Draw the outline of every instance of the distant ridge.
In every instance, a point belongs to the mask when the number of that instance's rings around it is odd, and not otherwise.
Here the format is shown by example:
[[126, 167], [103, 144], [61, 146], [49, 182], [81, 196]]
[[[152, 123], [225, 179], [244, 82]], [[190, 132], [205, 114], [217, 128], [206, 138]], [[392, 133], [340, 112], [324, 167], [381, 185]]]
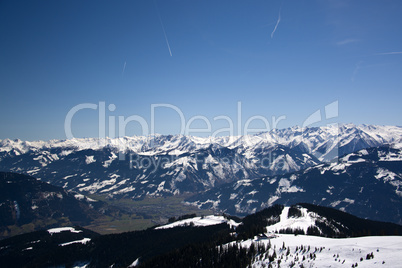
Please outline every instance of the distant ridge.
[[[400, 174], [397, 166], [392, 167], [377, 159], [365, 160], [367, 165], [380, 161], [377, 169], [371, 169], [369, 177], [375, 179], [371, 185], [362, 180], [356, 180], [360, 175], [348, 177], [348, 169], [364, 174], [365, 170], [356, 168], [363, 164], [353, 163], [352, 159], [343, 159], [344, 165], [328, 162], [337, 161], [337, 157], [346, 155], [370, 148], [389, 155], [392, 159], [400, 160], [394, 154], [400, 154], [402, 135], [402, 127], [346, 124], [337, 126], [333, 125], [323, 127], [275, 129], [271, 131], [248, 136], [204, 138], [179, 135], [152, 135], [145, 137], [128, 137], [112, 139], [76, 139], [59, 141], [35, 142], [4, 140], [0, 141], [0, 170], [22, 173], [33, 176], [57, 186], [80, 193], [104, 195], [108, 198], [129, 198], [138, 199], [186, 194], [197, 194], [197, 199], [190, 199], [189, 203], [238, 214], [246, 214], [279, 202], [307, 202], [332, 206], [350, 212], [366, 211], [358, 208], [378, 207], [367, 212], [367, 217], [375, 219], [385, 216], [386, 221], [400, 222], [401, 217], [398, 209], [394, 210], [391, 215], [383, 215], [384, 211], [381, 207], [391, 202], [392, 206], [397, 208], [401, 199], [399, 185]], [[297, 174], [313, 171], [308, 168], [315, 170], [317, 174], [315, 180], [324, 182], [313, 185], [320, 191], [307, 191], [308, 187], [303, 185], [311, 181], [311, 177], [301, 177]], [[256, 193], [250, 188], [250, 196], [234, 195], [250, 181], [263, 183], [255, 187]], [[389, 198], [383, 198], [367, 191], [376, 183]], [[335, 195], [336, 189], [350, 189], [354, 193]], [[220, 199], [213, 195], [219, 192], [220, 187], [226, 187], [225, 194]], [[329, 189], [338, 185], [336, 177], [339, 172], [343, 186]], [[353, 179], [353, 187], [345, 187], [345, 183]], [[283, 180], [277, 177], [264, 182], [263, 178], [272, 178], [276, 176], [283, 176]], [[390, 177], [378, 170], [390, 171]], [[384, 152], [380, 148], [389, 148]], [[358, 192], [364, 186], [363, 193]], [[378, 184], [382, 180], [386, 184]], [[324, 172], [324, 168], [330, 171]]]

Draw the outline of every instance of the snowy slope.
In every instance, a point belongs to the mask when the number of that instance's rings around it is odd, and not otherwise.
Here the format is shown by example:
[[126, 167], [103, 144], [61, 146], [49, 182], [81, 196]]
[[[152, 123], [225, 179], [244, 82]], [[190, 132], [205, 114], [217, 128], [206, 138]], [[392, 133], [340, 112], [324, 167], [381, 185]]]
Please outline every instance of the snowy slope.
[[[339, 232], [351, 230], [356, 228], [362, 230], [366, 228], [370, 229], [367, 224], [372, 224], [372, 222], [355, 218], [352, 221], [347, 214], [341, 212], [335, 213], [331, 209], [305, 204], [305, 207], [301, 206], [283, 207], [278, 221], [267, 226], [264, 235], [258, 235], [251, 239], [233, 242], [226, 245], [248, 248], [253, 244], [255, 248], [260, 248], [263, 244], [265, 248], [265, 252], [257, 253], [252, 262], [251, 267], [402, 267], [399, 256], [402, 251], [402, 236], [371, 236], [352, 238], [331, 238], [306, 235], [283, 234], [278, 232], [291, 229], [294, 231], [298, 230], [302, 230], [307, 234], [308, 228], [313, 226], [321, 231], [321, 236], [328, 236], [322, 232], [324, 228], [330, 228]], [[385, 226], [386, 223], [378, 222], [380, 228], [393, 228], [390, 226]], [[328, 218], [322, 215], [322, 213], [333, 216], [335, 218]], [[315, 211], [321, 211], [321, 213], [313, 212]]]
[[315, 226], [315, 219], [318, 217], [313, 217], [311, 212], [309, 213], [306, 208], [300, 208], [302, 215], [301, 217], [288, 217], [290, 207], [284, 207], [284, 208], [281, 215], [280, 216], [280, 220], [279, 222], [274, 224], [267, 227], [267, 232], [278, 232], [281, 230], [290, 228], [291, 230], [301, 229], [306, 233], [309, 226]]
[[240, 224], [230, 219], [225, 218], [224, 216], [220, 216], [208, 215], [209, 216], [196, 217], [182, 220], [178, 221], [155, 228], [156, 229], [165, 229], [178, 227], [183, 226], [207, 226], [219, 224], [226, 223], [231, 226], [237, 226]]
[[[83, 233], [83, 231], [81, 230], [77, 230], [76, 228], [72, 227], [60, 227], [56, 228], [48, 229], [47, 231], [50, 235], [59, 234], [63, 232], [66, 233], [66, 232], [78, 234], [79, 233]], [[79, 243], [80, 244], [85, 244], [92, 240], [91, 239], [91, 238], [84, 237], [84, 238], [77, 240], [70, 241], [58, 244], [60, 245], [58, 246], [67, 246], [73, 244]]]
[[83, 230], [77, 230], [73, 227], [60, 227], [56, 228], [48, 229], [47, 232], [52, 235], [52, 234], [64, 232], [79, 233], [83, 232], [81, 231]]
[[[402, 226], [381, 222], [375, 222], [355, 217], [346, 213], [329, 208], [321, 207], [307, 204], [289, 207], [277, 205], [243, 218], [240, 224], [229, 230], [231, 239], [223, 245], [216, 246], [217, 254], [222, 254], [216, 259], [217, 267], [225, 267], [222, 263], [228, 264], [227, 258], [239, 260], [248, 257], [247, 261], [243, 262], [242, 267], [375, 267], [402, 267], [399, 263], [399, 254], [402, 249], [402, 236], [371, 236], [359, 237], [359, 232], [365, 229], [372, 233], [380, 234], [384, 228], [388, 230], [395, 228], [395, 232], [402, 232]], [[201, 217], [196, 217], [164, 226], [171, 228], [187, 225], [192, 222], [194, 226], [206, 226], [221, 223], [224, 218], [213, 216], [200, 223]], [[294, 233], [301, 229], [306, 233], [311, 226], [321, 231], [320, 236], [284, 234], [278, 232], [293, 230]], [[328, 237], [348, 236], [352, 234], [357, 235], [357, 238], [330, 238]], [[171, 256], [161, 259], [163, 264], [168, 260], [181, 260]], [[191, 251], [185, 251], [181, 254], [193, 254], [197, 256], [195, 249], [191, 247]], [[234, 254], [233, 248], [237, 248], [244, 253]], [[154, 262], [145, 267], [155, 267], [159, 262]], [[192, 261], [204, 261], [200, 255]], [[141, 256], [136, 262], [137, 266], [141, 261]], [[204, 255], [205, 262], [211, 261]], [[259, 229], [266, 224], [266, 229]], [[246, 266], [249, 260], [251, 266]], [[392, 231], [384, 234], [389, 235]]]
[[[272, 267], [279, 267], [278, 262], [280, 259], [280, 267], [302, 267], [334, 267], [350, 267], [357, 263], [359, 267], [402, 267], [402, 263], [400, 260], [400, 252], [402, 252], [402, 236], [367, 237], [338, 239], [301, 235], [296, 236], [294, 235], [278, 234], [275, 238], [267, 239], [250, 239], [237, 244], [239, 246], [246, 247], [250, 247], [252, 243], [259, 244], [264, 244], [266, 248], [270, 242], [271, 247], [266, 254], [262, 254], [253, 261], [252, 267], [268, 267], [269, 262]], [[274, 261], [270, 263], [268, 257], [273, 255], [275, 250], [276, 256]], [[366, 259], [367, 255], [373, 253], [374, 258]]]

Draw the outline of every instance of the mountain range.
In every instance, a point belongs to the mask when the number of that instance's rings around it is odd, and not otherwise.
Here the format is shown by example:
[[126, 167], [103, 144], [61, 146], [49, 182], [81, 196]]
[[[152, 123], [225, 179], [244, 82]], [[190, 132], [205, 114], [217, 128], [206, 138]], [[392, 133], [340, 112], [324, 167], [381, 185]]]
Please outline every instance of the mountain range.
[[277, 203], [308, 202], [335, 207], [365, 217], [401, 223], [401, 174], [400, 165], [401, 157], [402, 127], [346, 124], [312, 128], [296, 127], [271, 131], [249, 136], [204, 138], [179, 135], [159, 135], [98, 139], [94, 138], [29, 142], [18, 140], [0, 140], [0, 170], [27, 174], [76, 193], [104, 195], [109, 199], [155, 197], [188, 194], [194, 195], [187, 200], [188, 204], [217, 209], [239, 215], [243, 215]]
[[398, 146], [385, 145], [380, 147], [373, 147], [345, 155], [334, 162], [320, 164], [294, 173], [265, 177], [252, 180], [245, 179], [219, 186], [205, 192], [198, 194], [187, 199], [188, 203], [203, 208], [214, 208], [233, 215], [246, 215], [257, 211], [275, 204], [292, 204], [298, 202], [306, 202], [336, 208], [364, 218], [402, 223], [402, 147]]

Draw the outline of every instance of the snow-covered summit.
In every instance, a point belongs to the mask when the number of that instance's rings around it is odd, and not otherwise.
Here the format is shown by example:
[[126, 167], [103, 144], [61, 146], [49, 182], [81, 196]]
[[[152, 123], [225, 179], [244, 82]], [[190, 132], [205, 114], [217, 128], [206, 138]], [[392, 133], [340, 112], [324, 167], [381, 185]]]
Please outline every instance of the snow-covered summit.
[[[43, 150], [52, 148], [82, 150], [89, 149], [98, 150], [106, 147], [113, 148], [119, 151], [140, 153], [157, 154], [165, 153], [178, 154], [196, 150], [206, 148], [213, 144], [217, 144], [223, 147], [234, 148], [240, 146], [245, 149], [251, 149], [257, 147], [271, 147], [281, 145], [291, 147], [304, 146], [308, 152], [316, 152], [318, 148], [330, 148], [329, 144], [337, 144], [341, 147], [352, 143], [358, 150], [360, 146], [371, 147], [383, 144], [399, 143], [402, 139], [402, 127], [394, 126], [362, 125], [344, 124], [346, 125], [332, 125], [320, 127], [305, 128], [297, 127], [282, 129], [274, 129], [268, 132], [264, 132], [254, 135], [219, 137], [203, 137], [176, 135], [157, 135], [110, 138], [78, 138], [63, 140], [35, 141], [23, 141], [18, 139], [14, 140], [8, 139], [0, 140], [0, 152], [7, 152], [14, 151], [15, 153], [22, 154], [31, 151]], [[325, 154], [322, 153], [321, 160], [328, 160]]]

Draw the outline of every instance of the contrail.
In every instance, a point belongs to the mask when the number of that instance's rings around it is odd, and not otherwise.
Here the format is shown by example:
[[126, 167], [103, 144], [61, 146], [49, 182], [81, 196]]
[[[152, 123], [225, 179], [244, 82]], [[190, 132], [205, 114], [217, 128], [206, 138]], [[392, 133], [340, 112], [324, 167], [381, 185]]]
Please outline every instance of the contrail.
[[274, 29], [271, 34], [271, 39], [272, 39], [274, 35], [281, 20], [281, 8], [280, 8], [278, 17], [277, 22], [274, 28]]
[[361, 63], [362, 65], [363, 61], [358, 61], [360, 62], [356, 63], [355, 68], [353, 72], [351, 77], [351, 81], [353, 82], [355, 81], [355, 77], [356, 77], [358, 73], [361, 68]]
[[393, 55], [402, 54], [402, 52], [387, 52], [385, 53], [378, 53], [374, 55]]
[[122, 74], [123, 75], [125, 71], [126, 65], [126, 60], [124, 63]]
[[157, 14], [162, 28], [166, 42], [170, 55], [172, 58], [172, 54], [168, 39], [165, 31], [164, 25], [161, 18], [158, 7], [156, 1], [154, 1], [156, 8]]

